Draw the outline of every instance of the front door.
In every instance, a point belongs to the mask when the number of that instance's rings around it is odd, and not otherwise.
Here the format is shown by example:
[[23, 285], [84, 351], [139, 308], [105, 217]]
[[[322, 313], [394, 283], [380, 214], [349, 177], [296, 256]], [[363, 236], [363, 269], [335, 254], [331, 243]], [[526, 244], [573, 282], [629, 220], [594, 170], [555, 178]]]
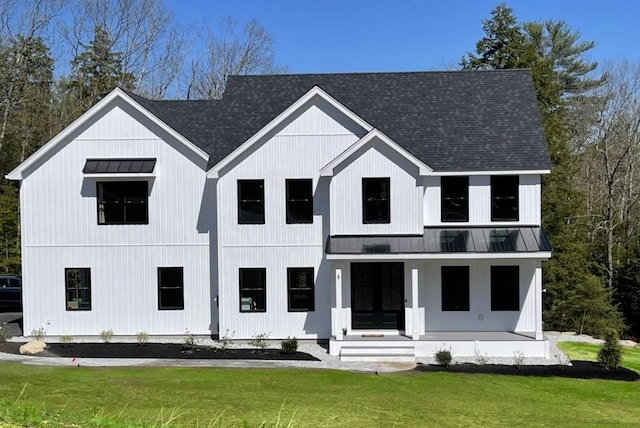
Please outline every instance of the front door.
[[351, 291], [352, 329], [404, 329], [404, 270], [403, 263], [393, 262], [395, 263], [351, 263]]

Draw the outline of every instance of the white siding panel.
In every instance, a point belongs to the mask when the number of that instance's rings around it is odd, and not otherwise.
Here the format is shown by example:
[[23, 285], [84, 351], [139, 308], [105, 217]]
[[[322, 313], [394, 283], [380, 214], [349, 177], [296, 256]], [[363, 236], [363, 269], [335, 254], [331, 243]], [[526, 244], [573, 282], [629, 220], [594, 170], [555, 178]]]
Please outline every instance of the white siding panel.
[[490, 199], [491, 197], [490, 176], [471, 176], [469, 179], [469, 224], [491, 224], [491, 204]]
[[[374, 142], [355, 154], [356, 158], [335, 175], [331, 183], [331, 234], [422, 234], [423, 222], [422, 206], [423, 196], [422, 180], [418, 179], [417, 168], [381, 142]], [[390, 177], [390, 224], [363, 224], [362, 197], [362, 179], [368, 177]]]
[[539, 175], [524, 175], [520, 176], [519, 189], [519, 200], [520, 222], [522, 224], [533, 225], [541, 225], [541, 180]]
[[[211, 301], [208, 246], [144, 247], [126, 247], [92, 248], [74, 247], [58, 248], [29, 248], [25, 257], [24, 282], [24, 330], [27, 335], [34, 329], [44, 328], [49, 335], [99, 335], [101, 331], [111, 329], [117, 335], [134, 335], [142, 330], [151, 335], [184, 334], [186, 329], [195, 334], [214, 334], [217, 321], [216, 307]], [[184, 267], [184, 310], [158, 310], [157, 267]], [[91, 311], [67, 311], [65, 298], [65, 268], [82, 267], [91, 269]]]
[[[535, 323], [535, 289], [534, 285], [535, 267], [535, 262], [520, 262], [520, 297], [521, 311], [491, 311], [491, 282], [490, 265], [509, 264], [508, 262], [463, 261], [445, 263], [429, 262], [425, 263], [425, 275], [420, 277], [426, 280], [421, 286], [425, 292], [419, 297], [424, 297], [425, 311], [426, 315], [425, 322], [425, 331], [496, 331], [535, 332], [536, 328]], [[470, 311], [442, 311], [441, 278], [441, 269], [442, 265], [459, 266], [470, 266]]]
[[[220, 309], [220, 334], [233, 333], [233, 338], [246, 339], [265, 332], [269, 337], [279, 339], [288, 337], [305, 338], [327, 338], [330, 334], [331, 291], [333, 274], [328, 262], [321, 263], [323, 256], [323, 247], [278, 247], [266, 248], [250, 247], [221, 249], [220, 268], [221, 283], [219, 299]], [[315, 276], [315, 312], [288, 312], [287, 281], [287, 267], [313, 267]], [[259, 267], [266, 269], [266, 312], [254, 313], [240, 313], [239, 284], [239, 269]]]

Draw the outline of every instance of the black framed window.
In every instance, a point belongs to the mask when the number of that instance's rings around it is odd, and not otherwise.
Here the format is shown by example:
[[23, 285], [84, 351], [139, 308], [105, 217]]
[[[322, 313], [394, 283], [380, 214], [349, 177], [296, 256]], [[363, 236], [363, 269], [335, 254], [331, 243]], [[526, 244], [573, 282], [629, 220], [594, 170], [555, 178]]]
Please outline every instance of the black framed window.
[[470, 311], [469, 286], [469, 266], [441, 266], [442, 311]]
[[158, 267], [158, 310], [180, 310], [184, 309], [184, 290], [183, 267]]
[[518, 221], [519, 217], [518, 209], [519, 205], [519, 176], [491, 176], [491, 221]]
[[238, 180], [238, 224], [265, 224], [264, 189], [264, 180], [259, 179], [257, 180]]
[[463, 176], [455, 176], [451, 177], [441, 177], [441, 222], [467, 222], [469, 219], [468, 195], [469, 191], [469, 177]]
[[288, 280], [288, 312], [309, 311], [314, 311], [314, 268], [288, 268], [287, 272]]
[[491, 311], [520, 311], [519, 280], [519, 266], [491, 266]]
[[65, 280], [66, 302], [66, 309], [69, 311], [84, 310], [91, 310], [91, 279], [90, 268], [65, 268]]
[[114, 181], [112, 182], [97, 182], [98, 213], [98, 224], [103, 225], [126, 224], [148, 224], [148, 181]]
[[266, 268], [239, 268], [240, 298], [240, 312], [266, 312]]
[[286, 224], [313, 223], [313, 206], [312, 183], [312, 179], [286, 179]]
[[363, 204], [363, 223], [367, 224], [374, 223], [390, 223], [390, 178], [362, 178]]

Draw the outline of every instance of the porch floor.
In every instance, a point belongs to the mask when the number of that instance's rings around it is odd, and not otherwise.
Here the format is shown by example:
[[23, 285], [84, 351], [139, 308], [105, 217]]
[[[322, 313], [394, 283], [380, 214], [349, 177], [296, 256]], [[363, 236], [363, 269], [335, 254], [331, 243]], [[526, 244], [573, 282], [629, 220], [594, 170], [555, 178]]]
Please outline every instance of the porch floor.
[[[499, 331], [497, 332], [430, 332], [420, 335], [419, 341], [437, 341], [439, 342], [448, 341], [529, 341], [527, 340], [535, 341], [535, 337], [523, 333], [505, 332]], [[388, 334], [382, 333], [378, 335], [363, 333], [362, 335], [352, 332], [344, 337], [343, 341], [406, 341], [411, 342], [412, 338], [408, 336], [395, 333]]]

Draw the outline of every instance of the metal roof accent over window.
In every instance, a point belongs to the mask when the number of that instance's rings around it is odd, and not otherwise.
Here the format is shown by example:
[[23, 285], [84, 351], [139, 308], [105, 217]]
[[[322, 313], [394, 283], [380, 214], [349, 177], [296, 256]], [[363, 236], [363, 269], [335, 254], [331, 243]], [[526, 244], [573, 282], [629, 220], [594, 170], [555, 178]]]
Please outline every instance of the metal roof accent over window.
[[156, 162], [156, 158], [129, 158], [127, 159], [87, 159], [83, 171], [84, 174], [148, 174], [153, 172], [155, 167]]
[[424, 229], [424, 235], [386, 236], [331, 236], [328, 241], [326, 249], [327, 254], [425, 254], [448, 253], [511, 253], [534, 252], [551, 252], [551, 246], [542, 228], [533, 226], [505, 227], [501, 228], [483, 227], [457, 228], [453, 229], [436, 227]]

